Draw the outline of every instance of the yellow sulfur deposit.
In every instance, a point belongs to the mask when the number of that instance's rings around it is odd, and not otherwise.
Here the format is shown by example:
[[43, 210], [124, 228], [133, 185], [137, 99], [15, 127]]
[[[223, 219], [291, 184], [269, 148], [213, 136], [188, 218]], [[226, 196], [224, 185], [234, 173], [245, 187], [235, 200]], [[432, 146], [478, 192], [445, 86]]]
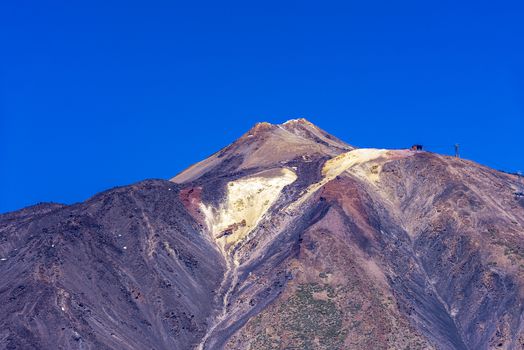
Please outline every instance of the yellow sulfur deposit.
[[227, 195], [225, 201], [217, 208], [201, 204], [201, 209], [205, 216], [206, 223], [209, 230], [218, 242], [222, 249], [226, 250], [242, 240], [258, 223], [270, 207], [277, 199], [285, 186], [295, 181], [297, 177], [294, 172], [286, 168], [265, 171], [256, 175], [229, 182], [227, 188]]

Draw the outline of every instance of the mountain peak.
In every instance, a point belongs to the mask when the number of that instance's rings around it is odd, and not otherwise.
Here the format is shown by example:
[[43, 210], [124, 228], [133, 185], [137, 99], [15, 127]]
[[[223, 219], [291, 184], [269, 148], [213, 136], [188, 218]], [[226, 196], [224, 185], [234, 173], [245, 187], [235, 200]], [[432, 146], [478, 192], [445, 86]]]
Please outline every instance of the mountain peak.
[[269, 130], [280, 127], [284, 128], [289, 129], [300, 126], [301, 127], [311, 128], [321, 130], [318, 126], [308, 120], [304, 118], [297, 118], [295, 119], [290, 119], [280, 124], [275, 124], [263, 121], [262, 122], [258, 122], [247, 132], [254, 132], [264, 130]]
[[227, 172], [253, 168], [269, 168], [303, 157], [313, 158], [324, 157], [333, 157], [353, 149], [353, 147], [326, 132], [304, 118], [289, 120], [281, 124], [273, 124], [266, 122], [259, 122], [233, 143], [206, 159], [192, 166], [176, 176], [171, 180], [179, 183], [194, 180], [211, 171], [215, 171], [221, 166], [227, 166]]
[[284, 129], [291, 132], [298, 128], [305, 128], [320, 131], [322, 130], [318, 127], [304, 118], [300, 118], [296, 119], [290, 119], [283, 123], [279, 124], [274, 124], [267, 122], [258, 122], [250, 129], [243, 136], [254, 136], [266, 132], [270, 132], [279, 129]]
[[271, 130], [275, 127], [275, 125], [267, 122], [258, 122], [245, 134], [250, 135], [255, 135], [260, 133], [263, 132]]
[[306, 125], [316, 127], [313, 123], [309, 122], [307, 119], [303, 118], [299, 118], [295, 119], [291, 119], [283, 123], [282, 125], [294, 125], [292, 124]]

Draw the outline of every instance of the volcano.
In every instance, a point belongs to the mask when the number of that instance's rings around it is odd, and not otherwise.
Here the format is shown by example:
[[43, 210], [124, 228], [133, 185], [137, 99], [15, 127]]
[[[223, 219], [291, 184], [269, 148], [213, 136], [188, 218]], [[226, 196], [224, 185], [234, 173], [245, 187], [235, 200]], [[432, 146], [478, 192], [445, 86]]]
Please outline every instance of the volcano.
[[232, 144], [168, 180], [148, 180], [103, 192], [81, 203], [70, 205], [43, 203], [0, 216], [0, 346], [4, 349], [252, 349], [524, 349], [524, 197], [515, 195], [520, 190], [517, 176], [488, 168], [471, 161], [418, 150], [357, 148], [344, 142], [302, 118], [277, 125], [260, 122]]

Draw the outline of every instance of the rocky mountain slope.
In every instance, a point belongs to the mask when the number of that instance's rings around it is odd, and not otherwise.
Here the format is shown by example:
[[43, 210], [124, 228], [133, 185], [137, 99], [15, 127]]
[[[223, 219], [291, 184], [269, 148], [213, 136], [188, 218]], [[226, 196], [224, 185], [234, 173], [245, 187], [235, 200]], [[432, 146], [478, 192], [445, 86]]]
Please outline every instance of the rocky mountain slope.
[[101, 193], [83, 203], [72, 205], [43, 204], [0, 215], [0, 349], [408, 349], [524, 349], [523, 293], [524, 271], [524, 199], [516, 195], [518, 178], [468, 161], [427, 152], [404, 150], [358, 149], [344, 143], [301, 118], [278, 125], [259, 123], [234, 143], [168, 181], [151, 180]]

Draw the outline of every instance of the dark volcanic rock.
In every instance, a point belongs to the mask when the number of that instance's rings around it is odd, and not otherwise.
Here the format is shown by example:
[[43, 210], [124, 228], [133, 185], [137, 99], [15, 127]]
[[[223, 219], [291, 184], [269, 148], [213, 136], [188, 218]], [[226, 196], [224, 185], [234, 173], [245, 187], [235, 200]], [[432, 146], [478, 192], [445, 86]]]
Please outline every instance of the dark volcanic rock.
[[185, 210], [178, 198], [179, 187], [167, 181], [152, 180], [102, 193], [83, 203], [71, 206], [49, 206], [28, 208], [35, 213], [31, 216], [26, 209], [16, 214], [8, 214], [0, 217], [1, 241], [0, 251], [5, 260], [1, 262], [0, 301], [0, 343], [7, 349], [109, 348], [116, 349], [155, 349], [190, 348], [201, 338], [207, 327], [206, 319], [213, 308], [214, 294], [223, 274], [223, 259], [214, 246], [201, 234], [198, 226]]

